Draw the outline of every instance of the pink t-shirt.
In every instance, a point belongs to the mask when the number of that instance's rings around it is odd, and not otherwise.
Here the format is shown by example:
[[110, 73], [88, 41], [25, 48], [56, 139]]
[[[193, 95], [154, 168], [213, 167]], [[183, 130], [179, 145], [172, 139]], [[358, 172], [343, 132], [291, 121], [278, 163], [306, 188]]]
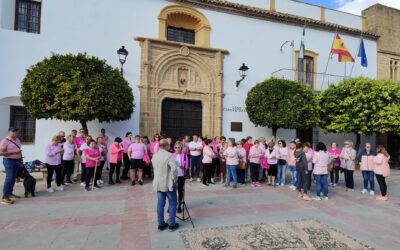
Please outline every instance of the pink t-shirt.
[[316, 175], [323, 175], [328, 174], [328, 166], [331, 160], [331, 158], [329, 154], [327, 152], [323, 151], [318, 151], [313, 154], [313, 163], [315, 164], [314, 167], [313, 173]]
[[127, 153], [128, 153], [128, 149], [129, 147], [132, 143], [129, 139], [125, 138], [122, 143], [122, 144], [124, 151], [122, 152]]
[[137, 142], [133, 143], [129, 146], [128, 150], [131, 159], [143, 159], [145, 153], [147, 149], [146, 145], [143, 143], [135, 143]]
[[100, 161], [89, 160], [87, 157], [88, 156], [94, 158], [98, 157], [100, 156], [100, 152], [99, 149], [95, 148], [91, 149], [89, 148], [85, 150], [84, 153], [86, 157], [86, 168], [98, 166], [100, 165]]
[[[340, 167], [341, 163], [340, 159], [339, 155], [340, 157], [341, 152], [340, 148], [332, 149], [332, 148], [328, 150], [329, 155], [332, 157], [332, 162], [334, 167]], [[334, 158], [335, 154], [337, 157], [338, 158]]]
[[84, 137], [76, 137], [73, 142], [76, 146], [76, 148], [80, 149], [78, 148], [80, 148], [82, 144], [86, 142], [86, 138]]
[[253, 146], [252, 146], [249, 153], [249, 161], [252, 163], [259, 164], [260, 162], [260, 158], [263, 154], [263, 153], [262, 149], [258, 146], [259, 147]]
[[243, 144], [243, 148], [244, 148], [246, 153], [246, 157], [250, 156], [249, 155], [250, 150], [253, 145], [254, 144], [250, 144], [247, 143]]
[[229, 165], [238, 165], [239, 163], [239, 156], [238, 158], [239, 153], [238, 149], [235, 147], [228, 147], [223, 153], [226, 158], [226, 164]]
[[[21, 148], [21, 143], [19, 139], [13, 140], [9, 137], [7, 137], [0, 142], [0, 150], [6, 152], [15, 152], [20, 150]], [[5, 156], [4, 157], [4, 158], [15, 159], [21, 159], [22, 157], [21, 152]], [[18, 144], [18, 148], [17, 146]]]
[[214, 153], [210, 146], [205, 146], [203, 149], [203, 158], [202, 163], [212, 163], [212, 160]]

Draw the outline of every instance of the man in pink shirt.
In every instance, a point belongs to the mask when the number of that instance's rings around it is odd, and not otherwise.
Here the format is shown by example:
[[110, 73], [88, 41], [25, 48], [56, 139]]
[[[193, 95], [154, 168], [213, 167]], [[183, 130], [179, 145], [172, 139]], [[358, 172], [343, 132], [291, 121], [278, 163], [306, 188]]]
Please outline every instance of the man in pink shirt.
[[15, 182], [18, 169], [22, 162], [22, 157], [21, 142], [17, 137], [17, 133], [18, 129], [15, 127], [10, 127], [8, 130], [8, 136], [2, 140], [1, 139], [0, 146], [0, 156], [3, 156], [3, 164], [5, 169], [6, 175], [3, 188], [3, 196], [0, 204], [9, 205], [14, 202], [10, 199], [21, 198], [18, 196], [13, 194], [13, 189]]
[[141, 136], [137, 135], [135, 137], [135, 142], [130, 145], [128, 149], [128, 153], [130, 160], [130, 173], [132, 182], [131, 184], [133, 187], [136, 183], [136, 170], [138, 173], [138, 181], [139, 185], [143, 185], [143, 179], [142, 181], [144, 163], [143, 160], [144, 155], [147, 153], [147, 148], [145, 144], [141, 142], [140, 137]]

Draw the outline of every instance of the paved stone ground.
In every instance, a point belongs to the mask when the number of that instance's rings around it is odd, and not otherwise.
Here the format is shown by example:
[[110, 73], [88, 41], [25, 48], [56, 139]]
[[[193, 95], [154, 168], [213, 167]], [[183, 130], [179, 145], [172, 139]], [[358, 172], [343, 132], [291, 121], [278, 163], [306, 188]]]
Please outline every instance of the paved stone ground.
[[[0, 235], [1, 249], [86, 249], [106, 250], [117, 249], [129, 250], [134, 249], [185, 249], [178, 232], [157, 232], [155, 203], [156, 197], [148, 180], [144, 186], [129, 186], [127, 181], [120, 185], [111, 186], [105, 185], [102, 189], [91, 192], [84, 192], [77, 184], [69, 186], [64, 192], [46, 193], [44, 181], [37, 181], [37, 198], [22, 198], [10, 206], [0, 206]], [[330, 189], [330, 200], [305, 202], [296, 198], [296, 193], [287, 187], [269, 187], [253, 188], [249, 186], [241, 186], [236, 190], [224, 188], [221, 184], [207, 187], [197, 183], [187, 183], [187, 195], [186, 200], [196, 228], [202, 228], [246, 224], [277, 222], [309, 218], [314, 218], [376, 249], [400, 249], [400, 170], [393, 170], [388, 180], [389, 198], [387, 202], [376, 201], [372, 196], [360, 194], [360, 189], [362, 184], [360, 172], [355, 173], [356, 192], [344, 192], [342, 175], [338, 188]], [[180, 222], [182, 230], [191, 229], [190, 221]], [[16, 185], [15, 193], [21, 195], [23, 191], [22, 183]], [[4, 174], [0, 174], [0, 185], [3, 185]]]

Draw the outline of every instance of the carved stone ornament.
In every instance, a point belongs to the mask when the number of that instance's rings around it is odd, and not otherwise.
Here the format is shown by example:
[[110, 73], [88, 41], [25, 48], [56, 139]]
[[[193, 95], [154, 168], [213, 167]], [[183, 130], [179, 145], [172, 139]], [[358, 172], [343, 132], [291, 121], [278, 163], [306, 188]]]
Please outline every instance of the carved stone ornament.
[[188, 47], [184, 46], [183, 45], [180, 49], [180, 51], [181, 55], [186, 56], [188, 56], [190, 53], [190, 51]]

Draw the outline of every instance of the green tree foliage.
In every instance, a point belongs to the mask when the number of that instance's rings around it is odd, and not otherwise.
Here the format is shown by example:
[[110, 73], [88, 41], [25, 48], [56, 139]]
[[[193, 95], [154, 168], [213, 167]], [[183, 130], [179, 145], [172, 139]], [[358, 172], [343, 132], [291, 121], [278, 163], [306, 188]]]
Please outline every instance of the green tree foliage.
[[50, 58], [46, 58], [42, 61], [34, 65], [29, 69], [22, 83], [21, 100], [28, 111], [35, 119], [57, 119], [67, 121], [77, 121], [81, 122], [83, 128], [87, 131], [87, 122], [97, 119], [101, 122], [129, 120], [134, 109], [134, 99], [132, 90], [127, 81], [120, 75], [119, 71], [106, 64], [106, 62], [97, 58], [81, 54], [74, 55], [70, 54], [65, 55], [53, 54]]
[[251, 122], [257, 126], [270, 127], [272, 130], [274, 139], [275, 139], [278, 128], [295, 129], [304, 129], [312, 127], [318, 123], [318, 113], [317, 102], [313, 91], [300, 83], [283, 79], [271, 78], [254, 86], [248, 93], [246, 101], [246, 110]]
[[387, 133], [400, 134], [400, 86], [390, 81], [380, 81], [367, 78], [352, 78], [344, 80], [336, 86], [331, 85], [317, 97], [320, 106], [320, 114], [321, 126], [325, 132], [346, 133], [354, 133], [357, 135], [356, 150], [359, 150], [360, 140], [360, 135], [364, 134], [369, 135], [376, 133]]

